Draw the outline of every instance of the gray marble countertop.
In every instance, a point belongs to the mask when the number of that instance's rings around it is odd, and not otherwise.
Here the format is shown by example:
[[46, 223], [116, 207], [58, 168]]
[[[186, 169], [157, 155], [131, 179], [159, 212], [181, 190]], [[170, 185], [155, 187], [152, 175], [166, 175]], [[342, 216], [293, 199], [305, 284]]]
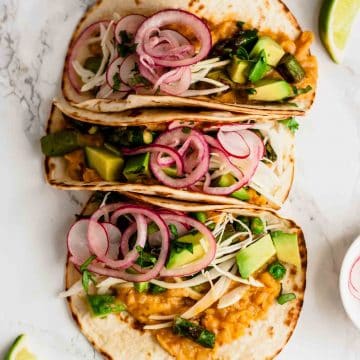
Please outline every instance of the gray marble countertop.
[[[0, 299], [0, 349], [4, 349], [18, 333], [26, 332], [30, 335], [33, 349], [41, 359], [99, 359], [80, 333], [69, 316], [65, 302], [56, 296], [63, 287], [64, 264], [66, 253], [65, 234], [74, 214], [79, 210], [86, 194], [57, 191], [46, 185], [43, 178], [42, 158], [39, 147], [39, 137], [43, 134], [52, 98], [59, 92], [59, 82], [66, 48], [74, 27], [90, 2], [85, 0], [0, 0], [0, 133], [2, 148], [0, 159], [2, 166], [1, 184], [3, 204], [0, 215], [1, 246], [0, 251], [1, 294]], [[338, 290], [338, 274], [345, 251], [360, 231], [360, 23], [358, 22], [353, 32], [346, 59], [342, 65], [336, 65], [329, 60], [318, 39], [312, 50], [319, 59], [320, 79], [316, 102], [311, 112], [301, 123], [297, 136], [297, 168], [295, 182], [288, 201], [280, 213], [293, 219], [304, 228], [308, 249], [308, 273], [306, 294], [303, 311], [293, 337], [279, 359], [360, 359], [360, 334], [347, 317], [342, 307]], [[320, 1], [286, 0], [287, 4], [293, 11], [304, 28], [316, 31]]]

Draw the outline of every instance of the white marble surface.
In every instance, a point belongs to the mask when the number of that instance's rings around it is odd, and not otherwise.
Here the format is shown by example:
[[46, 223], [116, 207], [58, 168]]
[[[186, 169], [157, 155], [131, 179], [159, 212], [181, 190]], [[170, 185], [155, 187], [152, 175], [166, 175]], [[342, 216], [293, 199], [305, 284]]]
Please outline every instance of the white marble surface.
[[[59, 80], [67, 44], [75, 25], [90, 1], [84, 0], [0, 0], [0, 151], [2, 202], [0, 217], [0, 232], [1, 236], [0, 259], [1, 288], [0, 293], [0, 358], [3, 350], [18, 333], [25, 332], [30, 335], [33, 349], [41, 359], [97, 359], [98, 357], [78, 331], [68, 314], [66, 304], [56, 296], [63, 286], [63, 269], [66, 251], [64, 236], [74, 213], [80, 209], [79, 194], [56, 191], [45, 184], [42, 175], [42, 160], [38, 140], [43, 131], [50, 108], [50, 100], [59, 90]], [[318, 94], [313, 110], [302, 122], [297, 138], [297, 175], [289, 200], [282, 213], [298, 222], [304, 229], [308, 246], [308, 276], [305, 303], [298, 326], [290, 342], [279, 359], [360, 359], [360, 334], [347, 318], [341, 304], [338, 289], [338, 275], [342, 258], [348, 246], [360, 231], [360, 46], [360, 22], [354, 30], [346, 60], [342, 66], [331, 63], [318, 41], [312, 49], [319, 59], [320, 75]], [[316, 31], [320, 1], [286, 0], [287, 5], [293, 10], [303, 27]]]

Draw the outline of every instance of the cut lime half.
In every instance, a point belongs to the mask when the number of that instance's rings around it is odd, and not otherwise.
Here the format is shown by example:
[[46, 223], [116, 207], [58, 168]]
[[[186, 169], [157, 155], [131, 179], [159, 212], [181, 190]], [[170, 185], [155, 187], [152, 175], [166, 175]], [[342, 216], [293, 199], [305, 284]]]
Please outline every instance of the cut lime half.
[[345, 48], [347, 40], [351, 31], [352, 25], [360, 8], [360, 0], [324, 0], [320, 13], [319, 22], [319, 29], [321, 40], [332, 58], [337, 64], [343, 61]]
[[27, 336], [23, 334], [17, 337], [11, 346], [9, 350], [5, 356], [4, 360], [36, 360], [36, 357], [31, 353], [27, 350]]

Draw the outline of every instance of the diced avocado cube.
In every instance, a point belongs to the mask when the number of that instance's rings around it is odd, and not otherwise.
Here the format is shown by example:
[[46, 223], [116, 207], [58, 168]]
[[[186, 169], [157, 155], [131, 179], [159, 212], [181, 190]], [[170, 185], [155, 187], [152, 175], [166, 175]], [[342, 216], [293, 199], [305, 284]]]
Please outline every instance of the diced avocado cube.
[[85, 151], [87, 163], [89, 167], [97, 171], [101, 178], [107, 181], [116, 181], [120, 179], [122, 170], [124, 165], [124, 160], [123, 158], [104, 148], [86, 147]]
[[144, 178], [149, 178], [150, 174], [149, 165], [150, 153], [146, 153], [138, 155], [129, 156], [126, 162], [124, 169], [123, 174], [128, 181], [132, 183], [140, 182]]
[[299, 249], [298, 242], [297, 234], [293, 233], [285, 233], [281, 231], [277, 231], [270, 233], [275, 246], [278, 259], [281, 261], [300, 267], [301, 265], [301, 261]]
[[258, 235], [259, 235], [265, 232], [265, 224], [263, 220], [261, 218], [257, 217], [253, 217], [252, 219], [251, 217], [250, 228], [253, 234]]
[[147, 292], [149, 289], [149, 282], [136, 282], [138, 283], [134, 283], [134, 287], [136, 291], [140, 293]]
[[247, 247], [239, 251], [236, 257], [238, 267], [241, 277], [246, 279], [263, 266], [276, 254], [276, 250], [272, 241], [271, 235], [267, 234], [258, 240]]
[[254, 84], [254, 89], [255, 89], [254, 93], [248, 95], [249, 100], [264, 101], [279, 101], [293, 96], [293, 90], [290, 84], [283, 80], [263, 79]]
[[265, 51], [267, 60], [267, 64], [271, 65], [272, 66], [276, 66], [285, 53], [285, 52], [281, 46], [275, 41], [269, 37], [267, 36], [261, 36], [258, 40], [251, 52], [249, 57], [253, 59], [258, 57], [261, 51], [263, 50]]
[[169, 269], [180, 267], [195, 261], [202, 257], [204, 254], [204, 249], [200, 243], [200, 239], [204, 236], [198, 232], [194, 234], [190, 233], [183, 236], [177, 239], [176, 241], [182, 243], [191, 243], [193, 246], [193, 252], [191, 252], [185, 248], [178, 251], [172, 248], [170, 252], [169, 258], [165, 267]]
[[229, 75], [232, 81], [237, 83], [244, 84], [247, 82], [249, 69], [250, 68], [250, 64], [248, 61], [239, 59], [238, 57], [234, 56], [231, 63], [229, 65], [227, 69]]
[[[234, 176], [229, 173], [223, 175], [219, 177], [217, 183], [219, 187], [228, 187], [235, 183], [236, 179], [235, 180]], [[250, 198], [249, 194], [245, 188], [242, 188], [232, 193], [230, 196], [238, 199], [244, 201], [248, 201]]]

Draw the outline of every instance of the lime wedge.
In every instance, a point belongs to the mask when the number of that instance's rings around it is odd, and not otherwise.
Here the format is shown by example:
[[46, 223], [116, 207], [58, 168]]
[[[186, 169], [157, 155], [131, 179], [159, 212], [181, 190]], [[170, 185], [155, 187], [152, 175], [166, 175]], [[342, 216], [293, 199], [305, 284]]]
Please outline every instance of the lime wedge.
[[4, 360], [36, 360], [36, 358], [33, 354], [28, 351], [26, 347], [27, 343], [27, 336], [23, 334], [17, 337], [11, 346], [9, 350], [5, 356]]
[[319, 24], [319, 30], [321, 39], [332, 59], [337, 63], [341, 63], [343, 59], [346, 43], [352, 27], [354, 20], [360, 8], [360, 0], [324, 0], [320, 13]]

